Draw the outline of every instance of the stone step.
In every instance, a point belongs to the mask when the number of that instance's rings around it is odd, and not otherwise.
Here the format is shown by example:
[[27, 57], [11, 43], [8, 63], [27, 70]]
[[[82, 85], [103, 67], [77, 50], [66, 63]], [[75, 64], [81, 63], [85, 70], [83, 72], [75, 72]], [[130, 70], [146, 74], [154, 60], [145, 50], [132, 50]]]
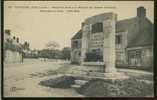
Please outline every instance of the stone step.
[[81, 85], [73, 84], [75, 85], [71, 85], [71, 87], [77, 89], [81, 87]]
[[83, 85], [89, 81], [83, 80], [75, 80], [75, 84], [79, 85]]
[[104, 77], [104, 73], [98, 72], [89, 72], [88, 75], [90, 76], [103, 77]]

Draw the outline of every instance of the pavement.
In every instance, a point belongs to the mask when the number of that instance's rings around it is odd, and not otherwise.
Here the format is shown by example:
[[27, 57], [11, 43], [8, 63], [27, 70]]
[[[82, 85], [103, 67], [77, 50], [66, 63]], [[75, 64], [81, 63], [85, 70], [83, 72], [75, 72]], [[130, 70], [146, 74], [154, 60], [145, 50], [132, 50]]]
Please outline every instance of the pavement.
[[[46, 61], [42, 61], [38, 59], [25, 59], [23, 63], [5, 64], [4, 65], [4, 96], [7, 97], [49, 97], [83, 97], [83, 95], [81, 95], [78, 93], [72, 88], [66, 89], [53, 88], [45, 87], [38, 84], [41, 82], [41, 81], [56, 77], [56, 73], [55, 72], [63, 74], [68, 73], [73, 73], [79, 70], [82, 70], [83, 68], [87, 70], [88, 68], [83, 67], [85, 66], [72, 65], [67, 61], [56, 60]], [[142, 75], [153, 75], [152, 73], [138, 70], [128, 69], [119, 69], [117, 70], [122, 72], [129, 73], [127, 72], [133, 73], [137, 76]]]

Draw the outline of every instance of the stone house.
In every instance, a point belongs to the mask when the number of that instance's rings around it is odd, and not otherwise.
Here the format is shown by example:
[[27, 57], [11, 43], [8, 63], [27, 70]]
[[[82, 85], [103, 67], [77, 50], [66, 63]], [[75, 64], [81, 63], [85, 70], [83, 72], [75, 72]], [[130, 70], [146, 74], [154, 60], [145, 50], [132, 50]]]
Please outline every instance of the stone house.
[[[72, 37], [71, 42], [72, 51], [71, 52], [71, 62], [74, 63], [85, 64], [85, 62], [102, 62], [102, 64], [107, 64], [107, 62], [110, 62], [114, 64], [114, 60], [117, 66], [138, 67], [143, 68], [147, 68], [153, 65], [153, 24], [146, 16], [146, 9], [143, 7], [138, 7], [137, 10], [137, 14], [135, 17], [127, 19], [117, 21], [117, 14], [111, 13], [105, 13], [97, 15], [91, 17], [86, 19], [82, 24], [82, 26], [80, 30]], [[92, 57], [97, 59], [89, 59], [92, 58]], [[108, 33], [112, 33], [113, 34], [108, 34]], [[89, 56], [89, 55], [93, 55], [94, 56]]]
[[4, 37], [4, 62], [7, 63], [13, 63], [22, 62], [23, 60], [22, 47], [20, 46], [22, 46], [19, 42], [19, 38], [14, 36], [12, 38], [10, 30], [5, 30]]

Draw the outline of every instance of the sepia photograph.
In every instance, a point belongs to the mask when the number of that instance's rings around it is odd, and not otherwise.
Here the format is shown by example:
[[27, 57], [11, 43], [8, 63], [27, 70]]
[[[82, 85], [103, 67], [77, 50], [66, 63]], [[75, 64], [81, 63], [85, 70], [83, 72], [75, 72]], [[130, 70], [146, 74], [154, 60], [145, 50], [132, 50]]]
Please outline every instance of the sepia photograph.
[[154, 1], [76, 1], [4, 1], [4, 17], [3, 50], [3, 91], [4, 97], [154, 97], [154, 92], [153, 53], [154, 20]]

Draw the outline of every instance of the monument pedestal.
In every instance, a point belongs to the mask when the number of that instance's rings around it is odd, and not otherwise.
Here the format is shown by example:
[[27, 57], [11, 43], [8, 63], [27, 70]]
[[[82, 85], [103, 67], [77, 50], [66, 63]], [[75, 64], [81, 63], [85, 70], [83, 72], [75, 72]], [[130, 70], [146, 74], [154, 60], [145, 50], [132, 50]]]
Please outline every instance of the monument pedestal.
[[128, 76], [121, 72], [108, 73], [94, 72], [88, 72], [90, 73], [86, 76], [93, 78], [101, 79], [108, 80], [121, 80], [129, 78]]
[[125, 79], [130, 78], [128, 76], [121, 72], [117, 72], [113, 73], [103, 73], [104, 77], [103, 75], [104, 79], [109, 79], [116, 80], [119, 79], [117, 80], [121, 79]]

